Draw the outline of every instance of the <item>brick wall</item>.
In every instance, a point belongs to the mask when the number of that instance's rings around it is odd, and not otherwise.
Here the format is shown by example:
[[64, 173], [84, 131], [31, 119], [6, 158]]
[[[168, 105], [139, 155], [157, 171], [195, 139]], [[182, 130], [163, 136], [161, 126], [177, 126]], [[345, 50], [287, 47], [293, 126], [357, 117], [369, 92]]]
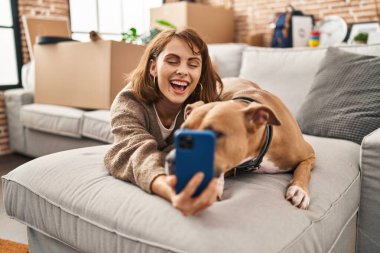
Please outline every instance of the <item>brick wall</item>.
[[314, 15], [316, 22], [329, 15], [340, 15], [349, 24], [363, 22], [375, 21], [380, 22], [380, 17], [376, 10], [380, 10], [380, 0], [321, 0], [296, 0], [292, 1], [286, 0], [198, 0], [198, 2], [218, 6], [224, 5], [226, 3], [230, 2], [235, 13], [235, 22], [236, 36], [235, 40], [241, 42], [247, 35], [256, 34], [264, 34], [264, 45], [268, 46], [271, 40], [273, 31], [270, 25], [275, 19], [277, 13], [283, 12], [290, 2], [295, 8], [300, 10], [307, 14]]
[[[247, 35], [258, 34], [263, 34], [264, 45], [269, 46], [273, 32], [270, 24], [275, 21], [276, 14], [284, 11], [289, 2], [297, 9], [301, 9], [305, 14], [313, 14], [317, 22], [324, 17], [330, 15], [338, 15], [345, 19], [348, 24], [373, 21], [380, 21], [380, 17], [376, 10], [380, 8], [380, 0], [296, 0], [292, 1], [286, 0], [197, 0], [197, 2], [218, 6], [230, 3], [235, 13], [236, 42], [242, 42]], [[43, 16], [68, 17], [69, 11], [68, 0], [19, 0], [19, 16], [21, 21], [22, 15]], [[23, 52], [23, 63], [30, 61], [25, 38], [25, 34], [22, 23], [20, 21]]]
[[5, 105], [4, 101], [4, 97], [3, 92], [0, 91], [0, 155], [6, 154], [10, 152], [9, 143], [8, 133], [6, 117]]
[[22, 21], [22, 16], [25, 15], [30, 16], [53, 17], [69, 17], [69, 7], [68, 0], [18, 0], [19, 10], [19, 16], [21, 35], [23, 62], [26, 63], [30, 61], [30, 59], [28, 51], [25, 37], [25, 33]]

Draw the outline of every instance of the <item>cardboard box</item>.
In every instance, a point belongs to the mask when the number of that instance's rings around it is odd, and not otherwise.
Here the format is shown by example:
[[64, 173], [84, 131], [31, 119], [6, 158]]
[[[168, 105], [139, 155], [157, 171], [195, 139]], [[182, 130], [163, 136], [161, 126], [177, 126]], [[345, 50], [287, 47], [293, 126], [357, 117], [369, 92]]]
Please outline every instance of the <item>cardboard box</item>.
[[170, 22], [177, 27], [190, 27], [196, 30], [202, 37], [206, 43], [223, 43], [234, 42], [234, 14], [232, 9], [226, 9], [223, 7], [218, 7], [196, 3], [192, 3], [181, 1], [182, 2], [169, 3], [165, 4], [160, 7], [150, 9], [150, 21], [152, 27], [162, 28], [155, 21], [162, 19]]
[[254, 46], [260, 47], [264, 47], [264, 33], [251, 33], [253, 34], [248, 34], [239, 40], [249, 45]]
[[109, 109], [116, 95], [125, 85], [126, 74], [130, 73], [137, 65], [145, 49], [144, 46], [137, 45], [121, 42], [101, 40], [97, 42], [64, 42], [48, 45], [35, 45], [36, 75], [35, 102], [39, 103], [60, 105], [91, 109]]
[[71, 38], [71, 31], [69, 26], [69, 22], [68, 18], [37, 17], [23, 16], [22, 20], [24, 25], [27, 44], [30, 57], [34, 59], [33, 47], [35, 44], [37, 36], [53, 36]]

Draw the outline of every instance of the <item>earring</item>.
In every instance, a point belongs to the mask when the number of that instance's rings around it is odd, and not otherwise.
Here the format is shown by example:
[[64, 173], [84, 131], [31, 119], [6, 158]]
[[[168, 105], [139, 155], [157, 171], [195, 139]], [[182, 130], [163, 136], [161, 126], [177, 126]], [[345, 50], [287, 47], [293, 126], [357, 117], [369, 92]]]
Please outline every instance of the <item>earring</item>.
[[204, 91], [203, 90], [203, 86], [202, 83], [199, 83], [200, 87], [200, 92]]
[[153, 76], [153, 86], [156, 86], [156, 76]]

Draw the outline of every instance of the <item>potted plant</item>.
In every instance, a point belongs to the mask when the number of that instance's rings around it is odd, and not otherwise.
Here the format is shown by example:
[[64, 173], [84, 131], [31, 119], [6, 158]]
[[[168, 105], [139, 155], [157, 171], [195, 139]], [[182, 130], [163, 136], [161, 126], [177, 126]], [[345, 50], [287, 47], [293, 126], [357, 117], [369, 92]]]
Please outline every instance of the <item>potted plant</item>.
[[[128, 32], [124, 33], [122, 33], [122, 41], [124, 42], [138, 44], [142, 44], [144, 45], [149, 43], [161, 30], [157, 28], [151, 28], [149, 32], [145, 34], [138, 35], [137, 30], [136, 28], [132, 27]], [[162, 26], [169, 28], [177, 28], [173, 24], [165, 20], [156, 20], [156, 23], [160, 24]]]
[[355, 43], [360, 44], [367, 44], [368, 37], [368, 33], [366, 32], [361, 32], [359, 33], [355, 36], [353, 40], [354, 40]]

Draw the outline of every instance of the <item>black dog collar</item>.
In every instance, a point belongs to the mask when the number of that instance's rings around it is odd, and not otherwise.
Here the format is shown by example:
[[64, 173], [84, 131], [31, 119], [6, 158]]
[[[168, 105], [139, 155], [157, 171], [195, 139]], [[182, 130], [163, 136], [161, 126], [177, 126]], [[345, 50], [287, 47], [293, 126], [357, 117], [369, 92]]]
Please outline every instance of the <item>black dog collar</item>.
[[[268, 150], [272, 139], [273, 133], [273, 129], [272, 125], [268, 124], [267, 123], [266, 130], [266, 136], [264, 145], [261, 150], [257, 158], [249, 160], [239, 165], [232, 169], [233, 175], [236, 176], [241, 173], [246, 172], [250, 172], [256, 170], [260, 167], [263, 160], [263, 158]], [[237, 97], [232, 99], [233, 100], [241, 100], [248, 103], [256, 102], [259, 103], [259, 102], [251, 98], [247, 97]]]

